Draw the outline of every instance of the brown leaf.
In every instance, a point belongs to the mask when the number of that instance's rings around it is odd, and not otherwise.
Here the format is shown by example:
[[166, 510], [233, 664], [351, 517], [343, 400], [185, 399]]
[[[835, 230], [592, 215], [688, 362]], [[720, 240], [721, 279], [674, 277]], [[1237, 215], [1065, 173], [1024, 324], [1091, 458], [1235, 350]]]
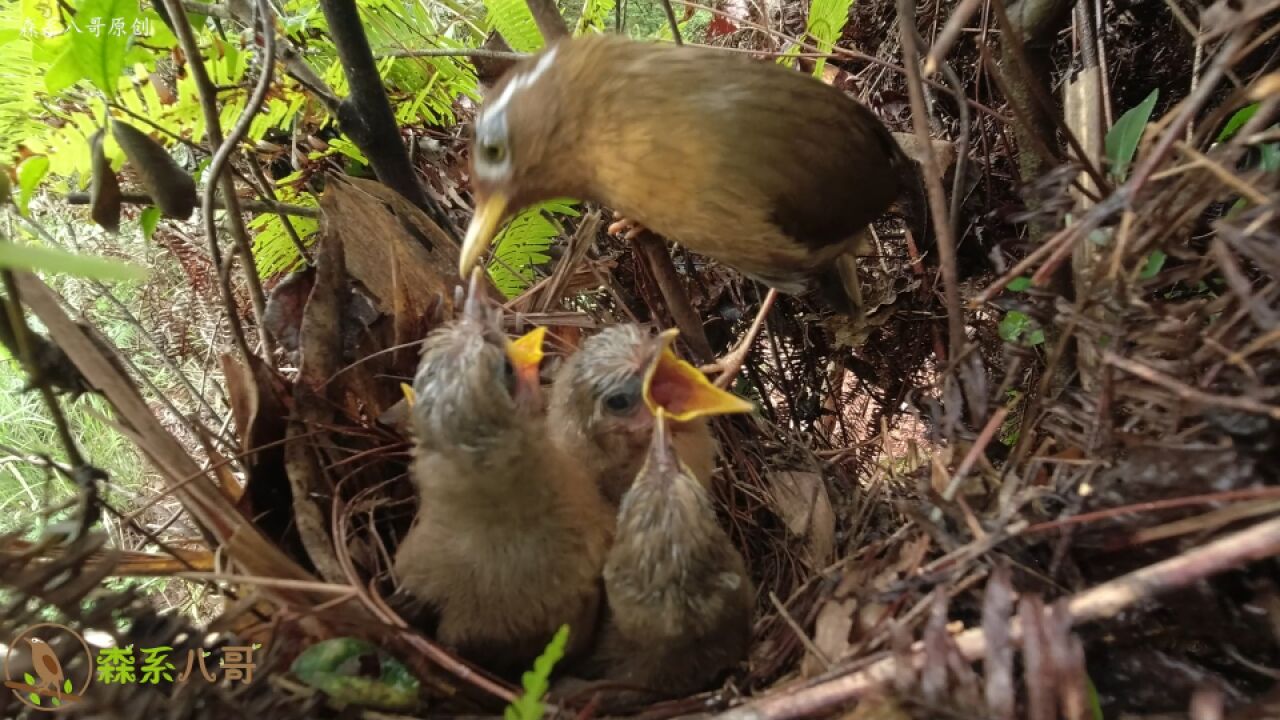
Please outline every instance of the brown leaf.
[[842, 600], [833, 599], [826, 602], [819, 611], [815, 622], [813, 639], [814, 645], [821, 654], [821, 658], [806, 653], [801, 665], [801, 674], [805, 677], [813, 677], [828, 669], [830, 664], [838, 662], [851, 648], [850, 633], [854, 624], [854, 613], [858, 605], [856, 597], [850, 597]]
[[299, 336], [305, 304], [314, 286], [315, 278], [314, 268], [309, 267], [301, 271], [292, 273], [274, 287], [269, 294], [267, 301], [263, 320], [268, 330], [283, 349], [289, 352], [297, 352], [299, 344]]
[[183, 220], [190, 218], [197, 202], [196, 185], [192, 177], [182, 169], [165, 148], [148, 135], [119, 120], [112, 120], [113, 136], [124, 151], [130, 163], [155, 204], [166, 216]]
[[784, 522], [792, 534], [806, 541], [807, 560], [811, 568], [819, 568], [829, 563], [834, 550], [835, 530], [835, 517], [822, 476], [816, 473], [796, 471], [771, 472], [767, 477], [771, 493], [773, 509]]
[[116, 175], [112, 170], [103, 148], [104, 132], [101, 128], [91, 138], [91, 159], [92, 174], [90, 194], [91, 202], [91, 218], [102, 227], [112, 233], [118, 232], [121, 212], [121, 193]]

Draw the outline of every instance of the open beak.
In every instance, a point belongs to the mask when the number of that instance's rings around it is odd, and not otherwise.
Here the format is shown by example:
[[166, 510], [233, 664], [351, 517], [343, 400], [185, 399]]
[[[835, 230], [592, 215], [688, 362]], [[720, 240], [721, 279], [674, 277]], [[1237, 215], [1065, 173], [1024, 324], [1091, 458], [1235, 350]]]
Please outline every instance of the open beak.
[[674, 422], [686, 422], [701, 417], [755, 411], [753, 404], [714, 385], [695, 367], [675, 355], [671, 347], [679, 331], [671, 328], [658, 336], [659, 349], [646, 371], [643, 386], [643, 399], [650, 410], [657, 417], [661, 411]]
[[516, 399], [529, 398], [536, 400], [540, 398], [541, 386], [539, 373], [540, 363], [543, 357], [543, 344], [546, 331], [546, 327], [537, 327], [517, 339], [508, 343], [506, 351], [515, 373], [516, 381]]
[[507, 198], [499, 192], [479, 200], [475, 212], [467, 230], [460, 254], [459, 271], [461, 277], [465, 277], [476, 264], [483, 253], [491, 244], [506, 213], [508, 202]]

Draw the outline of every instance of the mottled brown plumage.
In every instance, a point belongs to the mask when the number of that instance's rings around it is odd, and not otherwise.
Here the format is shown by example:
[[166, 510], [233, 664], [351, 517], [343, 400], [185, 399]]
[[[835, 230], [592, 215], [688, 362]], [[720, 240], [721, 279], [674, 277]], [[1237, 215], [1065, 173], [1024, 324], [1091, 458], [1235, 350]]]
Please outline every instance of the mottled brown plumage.
[[795, 293], [817, 286], [835, 290], [860, 233], [898, 198], [915, 169], [880, 121], [865, 107], [838, 90], [800, 72], [736, 55], [685, 46], [632, 41], [612, 35], [564, 39], [539, 55], [518, 63], [488, 95], [477, 119], [472, 162], [477, 211], [466, 236], [461, 263], [464, 273], [478, 258], [505, 217], [534, 202], [562, 195], [602, 203], [673, 241], [718, 260], [783, 292]]
[[523, 366], [497, 321], [499, 312], [484, 306], [474, 283], [463, 319], [429, 335], [414, 383], [413, 421], [417, 444], [412, 472], [419, 491], [419, 517], [398, 550], [394, 568], [402, 591], [439, 614], [438, 639], [493, 671], [508, 674], [526, 670], [563, 622], [570, 624], [570, 657], [589, 645], [600, 607], [600, 574], [615, 518], [590, 477], [560, 451], [548, 436], [535, 368]]
[[709, 493], [676, 454], [660, 412], [643, 467], [623, 499], [619, 513], [616, 538], [603, 571], [609, 612], [596, 648], [584, 664], [582, 674], [647, 689], [655, 696], [677, 697], [705, 690], [745, 657], [749, 646], [754, 590], [742, 557], [719, 525]]
[[[646, 371], [666, 347], [662, 339], [633, 324], [610, 326], [584, 341], [581, 347], [560, 369], [552, 386], [548, 425], [553, 438], [567, 453], [578, 460], [597, 481], [606, 499], [616, 507], [640, 470], [653, 430], [654, 416], [642, 399]], [[710, 481], [717, 453], [717, 444], [706, 417], [699, 417], [686, 422], [673, 424], [669, 434], [680, 456], [700, 483], [707, 485]]]

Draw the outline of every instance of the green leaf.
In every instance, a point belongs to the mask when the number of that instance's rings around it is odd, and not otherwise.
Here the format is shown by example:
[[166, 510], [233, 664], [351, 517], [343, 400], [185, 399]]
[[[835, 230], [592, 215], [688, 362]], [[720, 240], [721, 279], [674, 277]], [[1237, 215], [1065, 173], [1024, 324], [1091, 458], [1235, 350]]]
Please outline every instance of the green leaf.
[[50, 94], [56, 94], [85, 78], [86, 76], [75, 56], [73, 48], [68, 48], [49, 69], [44, 76], [44, 83], [46, 91]]
[[9, 242], [0, 242], [0, 267], [10, 267], [24, 270], [60, 273], [92, 279], [129, 281], [146, 279], [148, 272], [146, 268], [114, 259], [76, 254], [53, 248], [31, 245], [20, 245]]
[[1260, 158], [1260, 167], [1267, 172], [1274, 172], [1280, 168], [1280, 143], [1267, 143], [1259, 146]]
[[72, 693], [73, 689], [73, 685], [71, 679], [64, 679], [63, 688], [63, 692], [68, 694]]
[[1254, 103], [1240, 109], [1232, 115], [1217, 136], [1216, 142], [1222, 142], [1234, 136], [1238, 131], [1256, 112], [1260, 108], [1260, 103]]
[[547, 252], [555, 238], [560, 234], [560, 228], [552, 219], [554, 215], [578, 216], [573, 201], [552, 200], [529, 207], [515, 216], [498, 235], [494, 244], [494, 259], [488, 269], [495, 286], [509, 298], [514, 298], [530, 286], [535, 276], [534, 266], [547, 262], [550, 258]]
[[1166, 254], [1162, 251], [1158, 249], [1148, 255], [1143, 268], [1139, 274], [1139, 279], [1146, 280], [1153, 278], [1159, 273], [1165, 264]]
[[504, 720], [541, 720], [546, 709], [542, 701], [549, 686], [549, 677], [555, 665], [563, 656], [569, 636], [569, 625], [562, 625], [540, 656], [536, 659], [532, 670], [522, 675], [522, 686], [524, 691], [521, 696], [504, 710]]
[[140, 217], [140, 223], [144, 239], [151, 240], [162, 214], [158, 207], [152, 206], [143, 210]]
[[36, 683], [36, 678], [29, 673], [24, 673], [24, 679], [25, 683], [29, 686], [34, 686]]
[[[806, 32], [812, 36], [820, 51], [824, 53], [829, 53], [841, 35], [855, 0], [812, 0], [807, 21]], [[826, 60], [825, 58], [818, 58], [815, 64], [814, 76], [821, 79]]]
[[[118, 79], [124, 70], [126, 52], [130, 43], [134, 20], [140, 15], [137, 0], [83, 0], [77, 9], [77, 23], [82, 24], [81, 31], [71, 33], [71, 51], [84, 76], [109, 97], [115, 98]], [[101, 27], [96, 35], [88, 29], [95, 19], [99, 20]]]
[[1010, 281], [1005, 288], [1013, 292], [1023, 292], [1029, 288], [1032, 284], [1030, 278], [1023, 276], [1019, 276]]
[[1037, 323], [1024, 313], [1017, 311], [1009, 311], [999, 324], [998, 329], [1001, 338], [1007, 342], [1029, 346], [1035, 346], [1043, 343], [1045, 339], [1043, 330], [1039, 328]]
[[1124, 178], [1142, 137], [1157, 100], [1159, 91], [1157, 87], [1139, 105], [1127, 111], [1117, 120], [1105, 137], [1105, 150], [1112, 176], [1120, 180]]
[[497, 29], [513, 50], [520, 52], [534, 52], [543, 46], [544, 39], [535, 22], [525, 0], [490, 0], [487, 4], [489, 22]]
[[17, 174], [19, 185], [18, 207], [23, 215], [27, 215], [30, 200], [39, 184], [49, 170], [50, 160], [46, 155], [34, 155], [23, 161], [17, 168]]
[[28, 696], [29, 700], [33, 705], [40, 706], [41, 704], [41, 698], [36, 692], [31, 692]]

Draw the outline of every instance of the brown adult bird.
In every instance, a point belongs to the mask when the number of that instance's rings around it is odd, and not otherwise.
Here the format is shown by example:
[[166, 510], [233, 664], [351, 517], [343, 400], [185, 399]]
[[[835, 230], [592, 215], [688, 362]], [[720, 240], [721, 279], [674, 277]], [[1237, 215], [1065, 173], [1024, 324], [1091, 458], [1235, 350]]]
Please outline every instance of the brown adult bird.
[[465, 237], [459, 266], [464, 274], [475, 264], [505, 218], [533, 203], [562, 195], [605, 204], [635, 222], [783, 292], [797, 293], [816, 287], [846, 312], [861, 306], [852, 253], [867, 225], [885, 212], [904, 190], [919, 191], [914, 166], [874, 114], [854, 99], [812, 77], [776, 64], [700, 48], [634, 41], [616, 36], [588, 36], [561, 40], [534, 57], [518, 62], [488, 95], [476, 118], [471, 162], [476, 211]]
[[649, 690], [625, 692], [612, 697], [612, 703], [639, 699], [647, 694], [674, 697], [704, 690], [745, 657], [750, 643], [754, 590], [743, 559], [719, 524], [710, 495], [677, 454], [664, 413], [659, 408], [646, 460], [620, 505], [616, 538], [603, 572], [609, 614], [595, 650], [584, 663], [582, 674]]
[[50, 691], [56, 693], [61, 692], [64, 679], [64, 674], [59, 660], [53, 649], [43, 639], [31, 637], [26, 639], [30, 646], [32, 664], [40, 681], [38, 685], [33, 686], [38, 690]]
[[562, 623], [570, 625], [569, 657], [590, 644], [600, 605], [600, 576], [615, 518], [590, 477], [551, 442], [547, 430], [537, 371], [542, 333], [538, 330], [513, 344], [500, 329], [500, 309], [489, 307], [479, 293], [477, 269], [461, 320], [430, 333], [414, 380], [412, 416], [417, 443], [412, 471], [420, 497], [419, 514], [396, 554], [395, 567], [401, 591], [438, 613], [437, 639], [492, 671], [508, 675], [528, 668]]
[[580, 349], [566, 361], [557, 374], [552, 389], [548, 417], [553, 439], [570, 455], [578, 460], [597, 481], [606, 499], [616, 507], [639, 472], [653, 433], [655, 406], [663, 406], [668, 414], [668, 435], [679, 456], [702, 485], [710, 483], [718, 447], [707, 420], [707, 415], [752, 411], [752, 404], [711, 385], [702, 374], [676, 356], [671, 347], [678, 331], [669, 330], [655, 336], [634, 324], [612, 325], [584, 341]]

